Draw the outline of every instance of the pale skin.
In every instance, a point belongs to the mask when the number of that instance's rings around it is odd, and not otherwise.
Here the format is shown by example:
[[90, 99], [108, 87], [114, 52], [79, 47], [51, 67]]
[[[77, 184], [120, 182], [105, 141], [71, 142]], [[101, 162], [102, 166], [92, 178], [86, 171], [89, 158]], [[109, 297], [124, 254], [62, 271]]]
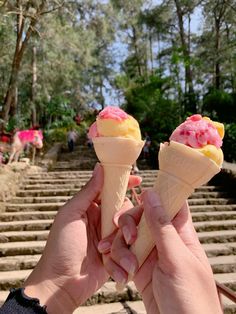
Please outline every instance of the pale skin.
[[[158, 196], [154, 191], [150, 190], [143, 193], [142, 197], [143, 205], [126, 213], [120, 217], [118, 224], [120, 229], [114, 237], [114, 235], [102, 240], [99, 245], [100, 252], [104, 254], [105, 265], [107, 270], [112, 277], [114, 273], [119, 273], [123, 278], [124, 284], [128, 278], [132, 276], [138, 290], [142, 295], [146, 310], [148, 314], [223, 314], [211, 268], [205, 253], [200, 244], [193, 225], [187, 202], [182, 208], [175, 218], [171, 222], [162, 207]], [[128, 246], [134, 242], [137, 236], [137, 225], [143, 211], [143, 207], [146, 220], [155, 241], [155, 247], [142, 266], [138, 270], [138, 263], [136, 258], [133, 253], [129, 250]], [[107, 243], [107, 250], [101, 250], [103, 241]]]
[[[101, 239], [100, 230], [100, 209], [98, 197], [101, 192], [103, 184], [103, 168], [98, 164], [95, 169], [92, 178], [81, 191], [59, 210], [50, 232], [45, 249], [41, 258], [36, 267], [24, 284], [25, 290], [25, 294], [30, 297], [38, 298], [41, 305], [47, 305], [47, 313], [52, 314], [57, 313], [70, 314], [98, 290], [108, 279], [109, 275], [103, 265], [102, 257], [97, 248], [98, 244]], [[131, 176], [129, 182], [129, 186], [133, 187], [140, 184], [141, 180], [138, 176]], [[127, 210], [131, 203], [124, 202], [123, 210]], [[119, 282], [119, 277], [115, 279]]]

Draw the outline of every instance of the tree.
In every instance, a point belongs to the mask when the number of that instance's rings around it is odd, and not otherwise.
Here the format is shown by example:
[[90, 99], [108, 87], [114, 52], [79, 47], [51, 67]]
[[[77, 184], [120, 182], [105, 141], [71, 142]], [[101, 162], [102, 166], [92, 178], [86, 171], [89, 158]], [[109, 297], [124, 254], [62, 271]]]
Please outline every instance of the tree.
[[18, 0], [14, 1], [5, 1], [4, 4], [6, 9], [6, 13], [9, 14], [14, 13], [16, 17], [16, 42], [14, 54], [12, 64], [10, 77], [2, 109], [1, 116], [6, 123], [10, 115], [14, 116], [16, 112], [17, 108], [17, 95], [18, 79], [23, 57], [28, 44], [33, 32], [36, 32], [36, 26], [42, 16], [47, 13], [53, 11], [64, 4], [63, 0], [62, 2], [54, 0], [49, 2], [45, 0], [37, 1], [29, 1]]

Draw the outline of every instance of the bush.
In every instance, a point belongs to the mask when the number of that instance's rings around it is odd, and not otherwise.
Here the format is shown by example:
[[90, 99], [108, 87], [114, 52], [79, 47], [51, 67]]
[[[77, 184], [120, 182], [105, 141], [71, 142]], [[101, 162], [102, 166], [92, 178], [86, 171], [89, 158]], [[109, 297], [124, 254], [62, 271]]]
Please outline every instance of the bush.
[[236, 122], [235, 100], [235, 95], [226, 92], [221, 90], [216, 90], [214, 89], [204, 96], [203, 101], [203, 112], [206, 112], [212, 119], [227, 123]]
[[236, 162], [236, 123], [232, 123], [230, 124], [225, 124], [225, 136], [223, 142], [223, 149], [225, 160], [231, 162]]

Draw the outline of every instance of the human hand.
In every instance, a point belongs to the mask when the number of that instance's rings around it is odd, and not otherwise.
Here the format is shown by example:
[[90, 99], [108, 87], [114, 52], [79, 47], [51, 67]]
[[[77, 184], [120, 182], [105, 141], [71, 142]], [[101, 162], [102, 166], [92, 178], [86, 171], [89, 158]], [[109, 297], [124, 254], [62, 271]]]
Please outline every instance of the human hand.
[[[98, 198], [103, 186], [103, 168], [98, 164], [95, 169], [91, 179], [82, 190], [60, 209], [51, 228], [47, 243], [42, 256], [36, 267], [24, 284], [26, 296], [37, 297], [42, 305], [47, 305], [47, 313], [71, 313], [107, 281], [109, 276], [103, 265], [101, 254], [97, 251], [97, 245], [101, 238], [100, 229], [100, 208]], [[140, 178], [135, 176], [130, 176], [130, 187], [134, 186], [140, 183]]]
[[[129, 250], [124, 239], [131, 239], [128, 244], [132, 244], [137, 236], [136, 226], [140, 218], [141, 207], [126, 214], [119, 221], [120, 230], [126, 230], [122, 235], [121, 231], [116, 236], [112, 246], [108, 264], [115, 262], [124, 276], [124, 280], [127, 280], [127, 268], [122, 266], [121, 260], [125, 258], [130, 262], [130, 269], [136, 269], [137, 271], [133, 279], [136, 285], [138, 290], [141, 294], [148, 314], [160, 313], [171, 314], [175, 313], [188, 314], [199, 314], [204, 313], [211, 314], [222, 313], [222, 311], [214, 279], [210, 265], [204, 251], [201, 246], [192, 223], [190, 212], [186, 203], [171, 222], [160, 203], [159, 198], [154, 191], [150, 190], [143, 193], [142, 198], [146, 221], [149, 227], [156, 246], [142, 266], [137, 270], [138, 266], [136, 258]], [[115, 267], [112, 263], [112, 268], [108, 268], [110, 275], [114, 272]]]

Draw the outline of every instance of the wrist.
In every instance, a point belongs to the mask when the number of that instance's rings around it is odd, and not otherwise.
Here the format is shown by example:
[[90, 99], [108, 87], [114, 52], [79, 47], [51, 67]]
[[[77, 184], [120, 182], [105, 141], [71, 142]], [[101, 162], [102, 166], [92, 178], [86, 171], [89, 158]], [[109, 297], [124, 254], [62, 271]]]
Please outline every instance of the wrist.
[[51, 280], [49, 276], [43, 276], [41, 272], [36, 268], [30, 275], [24, 284], [24, 291], [25, 295], [31, 298], [35, 298], [39, 299], [40, 305], [45, 306], [48, 314], [58, 313], [71, 314], [77, 307], [72, 299], [63, 287], [58, 286]]

